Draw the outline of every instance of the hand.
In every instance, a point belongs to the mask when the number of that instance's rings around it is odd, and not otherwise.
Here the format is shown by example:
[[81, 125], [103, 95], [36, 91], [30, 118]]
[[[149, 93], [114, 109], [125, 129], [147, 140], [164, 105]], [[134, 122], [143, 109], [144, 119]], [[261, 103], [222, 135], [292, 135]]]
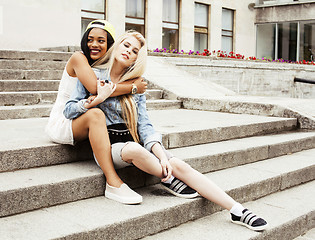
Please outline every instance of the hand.
[[144, 79], [143, 77], [139, 77], [138, 79], [137, 77], [133, 83], [137, 86], [137, 93], [144, 93], [146, 91], [147, 87], [147, 83]]
[[116, 84], [114, 84], [111, 82], [106, 83], [105, 81], [101, 80], [97, 80], [97, 98], [98, 98], [102, 101], [103, 101], [109, 97], [115, 90], [116, 88]]
[[162, 173], [164, 177], [164, 178], [161, 179], [162, 182], [164, 182], [168, 180], [172, 175], [172, 167], [168, 160], [161, 160], [162, 172]]
[[97, 96], [98, 95], [93, 95], [89, 96], [85, 103], [88, 104], [92, 103], [93, 101]]

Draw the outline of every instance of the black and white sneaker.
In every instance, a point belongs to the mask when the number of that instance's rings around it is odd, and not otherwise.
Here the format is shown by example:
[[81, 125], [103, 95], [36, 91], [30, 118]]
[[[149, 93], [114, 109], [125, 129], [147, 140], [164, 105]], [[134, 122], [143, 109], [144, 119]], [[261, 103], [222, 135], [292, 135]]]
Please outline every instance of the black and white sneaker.
[[164, 189], [176, 196], [184, 198], [194, 198], [198, 196], [199, 195], [198, 192], [191, 188], [182, 181], [174, 177], [174, 178], [171, 183], [167, 183], [161, 182]]
[[237, 216], [231, 213], [231, 221], [234, 223], [245, 226], [250, 229], [256, 231], [262, 231], [266, 229], [268, 225], [266, 221], [264, 219], [260, 218], [255, 215], [250, 211], [247, 209], [245, 209], [242, 211], [243, 215], [241, 216]]

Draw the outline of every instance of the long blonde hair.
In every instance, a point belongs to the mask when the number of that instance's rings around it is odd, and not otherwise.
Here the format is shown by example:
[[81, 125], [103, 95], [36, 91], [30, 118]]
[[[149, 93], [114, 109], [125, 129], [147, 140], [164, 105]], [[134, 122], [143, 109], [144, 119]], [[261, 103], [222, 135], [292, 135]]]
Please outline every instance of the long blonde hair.
[[[133, 79], [142, 76], [145, 70], [146, 65], [147, 51], [146, 43], [144, 38], [139, 32], [130, 30], [126, 32], [126, 33], [116, 40], [112, 47], [108, 50], [104, 57], [95, 62], [93, 66], [101, 69], [108, 69], [108, 74], [110, 74], [112, 68], [115, 61], [115, 53], [119, 45], [127, 38], [131, 36], [136, 38], [140, 43], [141, 47], [139, 50], [137, 58], [135, 62], [129, 67], [128, 67], [119, 80], [118, 83], [122, 82], [126, 80]], [[137, 127], [138, 115], [135, 102], [133, 96], [130, 94], [118, 96], [122, 108], [123, 118], [135, 142], [140, 142], [138, 134]]]

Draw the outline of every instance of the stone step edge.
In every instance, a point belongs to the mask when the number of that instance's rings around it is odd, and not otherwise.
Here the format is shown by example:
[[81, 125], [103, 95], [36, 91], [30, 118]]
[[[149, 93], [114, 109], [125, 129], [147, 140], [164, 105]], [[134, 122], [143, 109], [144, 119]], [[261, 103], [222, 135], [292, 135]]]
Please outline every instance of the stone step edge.
[[264, 103], [243, 101], [229, 100], [229, 98], [212, 99], [210, 98], [205, 99], [189, 98], [181, 97], [183, 98], [179, 98], [183, 101], [183, 106], [185, 109], [198, 110], [214, 111], [231, 113], [246, 114], [250, 114], [268, 116], [281, 117], [296, 118], [298, 121], [299, 127], [303, 129], [315, 129], [315, 118], [308, 114], [292, 108], [271, 103]]
[[[205, 237], [210, 235], [212, 239], [221, 240], [232, 239], [236, 236], [242, 236], [242, 240], [263, 240], [268, 239], [287, 240], [291, 240], [298, 236], [303, 234], [314, 227], [314, 223], [312, 221], [315, 217], [315, 210], [308, 207], [302, 208], [300, 206], [307, 206], [313, 199], [310, 197], [306, 197], [308, 191], [314, 191], [315, 181], [311, 181], [302, 185], [297, 186], [261, 198], [255, 201], [244, 203], [243, 205], [247, 207], [256, 214], [266, 219], [269, 225], [269, 226], [264, 232], [255, 232], [243, 227], [236, 225], [230, 223], [228, 210], [224, 210], [213, 214], [159, 233], [144, 238], [143, 240], [155, 240], [168, 238], [173, 239], [180, 239], [184, 240], [192, 239], [195, 237], [199, 239], [209, 239]], [[289, 206], [284, 206], [280, 203], [287, 203], [290, 202]], [[295, 199], [299, 197], [298, 200], [291, 201], [291, 199]], [[298, 192], [300, 196], [297, 196], [296, 192]], [[291, 214], [293, 210], [295, 214]], [[223, 230], [225, 234], [221, 234]], [[279, 222], [279, 217], [281, 218]]]
[[[53, 93], [57, 95], [58, 91], [59, 90], [39, 90], [21, 91], [12, 91], [8, 92], [2, 91], [0, 89], [0, 98], [2, 94], [3, 95], [18, 94], [22, 95], [33, 94], [41, 93], [42, 94], [49, 93]], [[151, 93], [160, 92], [164, 90], [156, 89], [147, 89], [146, 92], [147, 94]], [[1, 83], [1, 79], [0, 81]], [[28, 81], [27, 79], [26, 81]], [[164, 100], [166, 100], [165, 98]], [[172, 101], [174, 101], [173, 99]], [[178, 99], [177, 101], [179, 101]]]
[[[9, 185], [7, 188], [2, 187], [1, 195], [3, 199], [2, 210], [0, 214], [1, 217], [41, 208], [98, 196], [103, 195], [104, 189], [105, 181], [102, 171], [98, 168], [94, 162], [79, 163], [25, 170], [13, 173], [3, 173], [1, 178], [4, 179], [18, 180], [19, 173], [24, 177], [20, 180], [25, 185], [21, 189], [18, 185], [14, 187]], [[256, 189], [261, 194], [265, 194], [266, 190], [271, 192], [277, 190], [277, 183], [279, 188], [284, 189], [305, 182], [315, 179], [315, 175], [311, 175], [315, 168], [315, 164], [309, 160], [309, 156], [303, 156], [303, 151], [297, 154], [279, 157], [251, 163], [239, 166], [234, 166], [227, 169], [205, 174], [209, 176], [214, 174], [218, 176], [226, 174], [230, 171], [240, 171], [237, 176], [243, 179], [239, 175], [245, 171], [241, 169], [250, 169], [260, 165], [259, 178], [263, 176], [267, 178], [274, 179], [279, 178], [276, 182], [265, 180], [260, 186], [258, 183], [261, 179], [254, 182], [248, 182], [247, 185], [256, 185]], [[124, 168], [117, 172], [122, 176], [122, 180], [126, 182], [133, 188], [146, 186], [154, 184], [158, 182], [157, 178], [148, 175], [137, 169]], [[279, 162], [283, 164], [287, 163], [293, 165], [289, 169], [271, 170], [274, 174], [266, 173], [266, 164], [271, 165]], [[62, 178], [48, 181], [46, 180], [59, 171]], [[41, 179], [36, 180], [36, 178], [41, 172], [46, 173], [47, 179]], [[64, 193], [57, 197], [52, 197], [53, 191]], [[72, 195], [66, 194], [68, 191], [75, 192]], [[31, 176], [35, 176], [34, 183], [30, 182], [33, 177]], [[315, 149], [307, 151], [314, 154]], [[27, 199], [38, 199], [33, 202]], [[42, 191], [48, 195], [41, 195]], [[133, 180], [136, 176], [136, 182]], [[275, 186], [269, 185], [274, 183]], [[54, 175], [54, 179], [58, 176]], [[248, 196], [241, 196], [246, 198]], [[227, 174], [233, 177], [231, 174]]]
[[[38, 143], [33, 147], [30, 145], [15, 147], [10, 146], [6, 149], [3, 149], [0, 153], [2, 157], [0, 172], [36, 167], [71, 162], [81, 160], [90, 159], [92, 158], [91, 149], [87, 141], [79, 143], [74, 147], [58, 144], [51, 142], [44, 143], [43, 145], [38, 145]], [[224, 140], [224, 141], [236, 139], [242, 139], [255, 136], [259, 138], [263, 138], [265, 136], [259, 134], [270, 134], [274, 133], [275, 129], [268, 129], [269, 122], [265, 123], [245, 125], [247, 129], [257, 125], [262, 126], [260, 130], [256, 127], [256, 131], [246, 135], [238, 134], [234, 134], [233, 136], [225, 135], [226, 139], [222, 139], [223, 135], [221, 133], [218, 139], [214, 137], [205, 141], [199, 142], [199, 144], [207, 144], [217, 142]], [[175, 147], [175, 144], [171, 145], [169, 143], [180, 136], [180, 138], [185, 138], [187, 132], [179, 132], [175, 133], [162, 133], [163, 144], [167, 149], [171, 149]], [[183, 148], [192, 145], [188, 143], [178, 142], [175, 148]], [[238, 129], [237, 126], [229, 126], [224, 128], [220, 128], [220, 130], [228, 132], [235, 128]], [[217, 132], [217, 128], [213, 129], [205, 129], [195, 132], [208, 132], [209, 135], [212, 132]], [[294, 135], [299, 132], [294, 131], [292, 132], [281, 133], [284, 134]], [[282, 131], [288, 130], [286, 125], [281, 127]], [[290, 118], [284, 122], [290, 123]], [[278, 133], [278, 137], [282, 134]], [[45, 158], [45, 162], [41, 160]], [[281, 119], [279, 123], [283, 122]], [[309, 144], [305, 144], [307, 147]], [[22, 159], [19, 161], [16, 159]], [[279, 128], [277, 128], [278, 132]]]
[[[160, 186], [156, 186], [146, 187], [137, 191], [144, 196], [145, 201], [150, 200], [150, 213], [146, 212], [139, 216], [129, 217], [124, 221], [113, 222], [106, 225], [99, 224], [93, 227], [89, 226], [88, 232], [86, 228], [81, 231], [76, 230], [68, 233], [63, 233], [63, 237], [71, 238], [80, 236], [82, 238], [89, 236], [94, 240], [99, 233], [103, 239], [112, 239], [114, 235], [118, 239], [126, 239], [125, 231], [116, 231], [119, 229], [127, 229], [130, 227], [134, 230], [132, 239], [136, 239], [174, 227], [186, 222], [194, 220], [211, 214], [222, 209], [214, 204], [202, 198], [192, 199], [178, 199], [172, 196], [172, 202], [177, 202], [175, 205], [152, 211], [152, 206], [158, 204], [153, 201], [166, 201], [170, 203], [170, 200], [157, 196], [161, 194]], [[235, 187], [228, 187], [222, 188], [237, 201], [244, 202], [255, 200], [270, 194], [275, 193], [302, 183], [304, 181], [294, 184], [288, 185], [287, 180], [284, 175], [280, 173], [272, 177], [266, 179]], [[96, 198], [95, 198], [62, 205], [63, 213], [67, 211], [67, 207], [72, 209], [85, 203], [88, 208]], [[48, 208], [14, 216], [12, 218], [26, 217], [52, 211], [57, 210], [58, 213], [58, 206]], [[122, 206], [118, 203], [111, 202], [103, 197], [98, 197], [111, 206], [111, 208], [115, 208], [115, 215], [119, 216], [119, 211], [127, 211], [129, 207]], [[294, 174], [288, 174], [290, 178], [295, 179], [296, 175], [306, 176], [299, 171]], [[243, 177], [239, 167], [235, 171], [239, 177]], [[9, 223], [11, 217], [4, 217], [3, 220]], [[152, 196], [152, 192], [160, 192], [160, 194]], [[314, 179], [305, 179], [304, 183]], [[35, 222], [28, 220], [32, 222], [31, 226], [36, 225]], [[93, 205], [93, 209], [101, 209]], [[141, 232], [141, 229], [146, 229], [145, 233]], [[221, 179], [224, 183], [226, 176]], [[134, 228], [134, 226], [141, 226], [141, 228]], [[212, 176], [212, 174], [207, 174], [207, 176]], [[265, 190], [262, 194], [260, 190]], [[133, 208], [132, 213], [136, 210]], [[71, 216], [65, 213], [70, 218]], [[178, 210], [180, 206], [181, 211]], [[107, 218], [109, 215], [107, 211]], [[150, 197], [149, 192], [151, 192]]]
[[67, 61], [71, 57], [72, 53], [59, 52], [47, 51], [38, 51], [18, 50], [0, 50], [0, 59], [6, 59], [27, 60], [41, 60], [46, 61], [44, 60], [57, 61]]
[[[39, 118], [48, 117], [52, 108], [53, 104], [47, 104], [47, 102], [35, 105], [28, 105], [4, 106], [0, 106], [0, 120], [11, 120], [18, 119]], [[168, 109], [180, 109], [182, 106], [182, 102], [179, 100], [172, 100], [164, 99], [162, 100], [147, 100], [147, 110]], [[32, 110], [36, 110], [35, 112]]]

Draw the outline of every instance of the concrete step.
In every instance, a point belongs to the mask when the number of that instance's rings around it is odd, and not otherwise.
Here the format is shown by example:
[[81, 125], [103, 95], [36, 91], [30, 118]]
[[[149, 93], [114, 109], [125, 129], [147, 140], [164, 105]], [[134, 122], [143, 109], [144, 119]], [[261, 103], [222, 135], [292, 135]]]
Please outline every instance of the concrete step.
[[[184, 223], [210, 215], [221, 210], [218, 206], [202, 198], [186, 199], [175, 197], [163, 191], [159, 185], [154, 185], [135, 190], [145, 197], [143, 203], [139, 205], [123, 205], [107, 199], [102, 196], [46, 208], [12, 216], [0, 218], [1, 236], [5, 239], [91, 239], [136, 239], [160, 232], [180, 225]], [[210, 178], [235, 199], [240, 202], [248, 202], [274, 193], [278, 194], [273, 199], [291, 190], [279, 192], [286, 189], [314, 179], [314, 169], [315, 165], [313, 160], [314, 150], [303, 152], [237, 167], [206, 174]], [[43, 182], [42, 196], [52, 196], [48, 199], [57, 199], [61, 196], [77, 195], [82, 191], [94, 191], [88, 186], [75, 183], [70, 184], [69, 189], [64, 192], [49, 186], [49, 178], [60, 178], [59, 171], [52, 171], [53, 177], [46, 176], [45, 181], [34, 173], [29, 176], [24, 176], [26, 181], [23, 185], [27, 191], [31, 191], [34, 185], [39, 182]], [[282, 199], [292, 199], [294, 203], [298, 202], [304, 209], [302, 216], [306, 218], [314, 217], [314, 204], [312, 200], [314, 195], [314, 182], [304, 185], [308, 188], [288, 196]], [[285, 216], [270, 217], [274, 212], [292, 205], [289, 209], [294, 212], [291, 216], [301, 217], [300, 210], [297, 205], [289, 204], [285, 201], [279, 201], [277, 205], [266, 203], [272, 211], [262, 212], [249, 204], [252, 210], [263, 215], [272, 226], [279, 218], [283, 220]], [[17, 194], [5, 200], [1, 208], [6, 212], [15, 203], [15, 199], [22, 200], [18, 206], [35, 204], [34, 198], [29, 198], [27, 194]], [[79, 176], [82, 166], [75, 171], [67, 171]], [[220, 234], [225, 232], [220, 227], [212, 230]], [[5, 177], [11, 188], [15, 185], [14, 181], [9, 181]], [[9, 192], [7, 185], [0, 188]], [[240, 226], [236, 226], [242, 231], [248, 230]], [[67, 178], [68, 173], [63, 173], [63, 178]], [[93, 169], [91, 169], [91, 175], [93, 175]], [[228, 221], [228, 213], [225, 220]], [[230, 229], [234, 228], [232, 223]], [[41, 172], [41, 176], [45, 175]]]
[[[179, 110], [153, 110], [148, 112], [155, 129], [163, 134], [163, 142], [166, 148], [173, 150], [175, 154], [179, 154], [175, 148], [213, 142], [223, 141], [227, 140], [290, 130], [296, 127], [296, 119], [266, 117], [251, 115], [230, 114], [224, 113], [178, 109]], [[90, 148], [86, 142], [78, 143], [75, 147], [57, 144], [52, 143], [44, 132], [47, 122], [47, 118], [31, 118], [27, 119], [0, 120], [0, 130], [1, 134], [0, 139], [0, 172], [34, 167], [43, 166], [72, 162], [76, 160], [87, 159], [92, 158], [89, 151], [86, 151]], [[299, 139], [296, 143], [302, 140], [305, 146], [310, 146], [307, 142], [312, 140], [312, 133], [300, 133], [302, 134], [291, 133]], [[267, 142], [278, 137], [269, 137], [263, 148], [258, 143], [260, 150], [264, 149], [264, 153], [269, 148]], [[290, 140], [286, 134], [279, 142], [285, 142], [287, 138]], [[222, 153], [230, 151], [223, 144]], [[200, 151], [200, 158], [202, 158], [205, 151]], [[232, 142], [231, 151], [235, 149]], [[210, 154], [212, 150], [206, 153], [206, 156]], [[300, 144], [296, 146], [304, 147]], [[287, 149], [287, 154], [291, 149]], [[30, 109], [31, 113], [35, 111]]]
[[[0, 189], [0, 194], [7, 204], [3, 203], [0, 216], [5, 216], [67, 202], [103, 195], [105, 182], [102, 172], [93, 161], [84, 161], [52, 166], [0, 173], [0, 181], [4, 183]], [[203, 173], [225, 168], [236, 167], [239, 165], [246, 164], [278, 156], [289, 150], [285, 142], [281, 142], [282, 148], [279, 155], [271, 151], [270, 155], [266, 154], [263, 156], [259, 152], [264, 151], [260, 148], [256, 149], [252, 146], [231, 150], [228, 154], [222, 151], [215, 154], [208, 152], [206, 158], [197, 151], [193, 151], [194, 159], [186, 157], [181, 158], [193, 167]], [[284, 182], [281, 186], [285, 188], [293, 182], [303, 182], [315, 179], [315, 163], [310, 155], [315, 154], [315, 149], [294, 154], [293, 158], [291, 148], [288, 155], [268, 163], [277, 169], [281, 164], [296, 165], [295, 161], [304, 161], [299, 164], [299, 168], [282, 177], [287, 179], [288, 183]], [[151, 185], [158, 180], [148, 176], [137, 169], [126, 168], [118, 171], [123, 180], [131, 187], [136, 188]], [[279, 145], [279, 140], [264, 147], [275, 148]], [[225, 144], [229, 148], [238, 144], [234, 141]], [[243, 140], [249, 145], [253, 138]], [[292, 145], [300, 145], [296, 139], [296, 142], [290, 141]], [[313, 145], [315, 145], [315, 133], [313, 133]], [[220, 159], [224, 155], [224, 162]], [[54, 196], [57, 191], [59, 196]], [[248, 158], [244, 161], [242, 157]], [[31, 199], [38, 199], [32, 202]], [[243, 151], [243, 156], [239, 152]], [[265, 189], [260, 190], [265, 192]], [[70, 192], [73, 194], [66, 194]]]
[[[48, 117], [50, 113], [52, 106], [52, 104], [46, 104], [42, 103], [44, 104], [31, 105], [19, 106], [0, 106], [0, 120], [15, 119], [35, 118], [42, 117]], [[151, 110], [164, 109], [179, 109], [181, 106], [181, 101], [177, 100], [167, 100], [161, 99], [163, 100], [147, 100], [147, 109]]]
[[[167, 238], [177, 240], [186, 240], [197, 239], [204, 240], [209, 239], [224, 240], [228, 239], [239, 240], [263, 240], [267, 239], [288, 240], [294, 239], [297, 240], [310, 240], [315, 239], [314, 223], [315, 213], [315, 206], [314, 202], [315, 190], [315, 181], [313, 181], [281, 192], [275, 193], [252, 202], [245, 203], [246, 207], [253, 210], [257, 215], [265, 217], [270, 227], [262, 233], [252, 231], [234, 224], [230, 223], [228, 211], [225, 210], [200, 219], [183, 224], [175, 228], [150, 236], [143, 238], [143, 240], [157, 240]], [[296, 237], [305, 233], [306, 230], [308, 232], [304, 236]], [[310, 228], [313, 230], [308, 231]]]
[[59, 52], [45, 51], [31, 51], [11, 50], [0, 50], [0, 59], [19, 60], [31, 60], [52, 61], [67, 61], [71, 57], [72, 53]]
[[[19, 80], [0, 80], [0, 92], [6, 92], [25, 91], [57, 91], [59, 86], [60, 80], [25, 80], [21, 79]], [[150, 98], [153, 94], [153, 99], [158, 99], [163, 98], [164, 95], [163, 90], [161, 90], [155, 87], [150, 84], [148, 84], [148, 88], [146, 92], [147, 94], [147, 99], [151, 99]]]
[[[15, 92], [17, 91], [11, 92], [0, 92], [0, 106], [7, 106], [28, 105], [45, 104], [49, 103], [53, 104], [55, 102], [57, 95], [58, 91], [39, 91], [35, 90], [37, 91], [25, 91]], [[155, 89], [157, 90], [147, 90], [146, 92], [146, 96], [148, 100], [159, 100], [161, 99], [163, 95], [163, 91], [161, 90]], [[44, 84], [43, 83], [44, 87], [48, 85], [49, 84]], [[47, 81], [42, 81], [45, 82]]]
[[21, 70], [9, 69], [5, 69], [0, 71], [0, 80], [8, 80], [12, 79], [17, 80], [21, 79], [30, 80], [46, 80], [57, 79], [61, 79], [63, 71], [64, 70]]
[[27, 91], [57, 91], [59, 86], [60, 80], [48, 80], [42, 81], [44, 80], [0, 80], [0, 92], [6, 92]]
[[61, 70], [65, 69], [66, 61], [53, 61], [33, 60], [24, 60], [4, 59], [0, 59], [0, 69], [12, 69], [19, 70], [17, 69], [24, 70]]
[[28, 92], [0, 92], [0, 106], [5, 106], [24, 105], [30, 105], [54, 103], [57, 95], [57, 91], [30, 91]]
[[50, 113], [52, 106], [52, 104], [42, 104], [44, 105], [40, 105], [20, 106], [0, 106], [0, 120], [15, 119], [35, 118], [48, 117]]
[[313, 228], [305, 233], [305, 234], [302, 235], [297, 237], [298, 238], [294, 238], [294, 240], [311, 240], [315, 239], [315, 227]]

